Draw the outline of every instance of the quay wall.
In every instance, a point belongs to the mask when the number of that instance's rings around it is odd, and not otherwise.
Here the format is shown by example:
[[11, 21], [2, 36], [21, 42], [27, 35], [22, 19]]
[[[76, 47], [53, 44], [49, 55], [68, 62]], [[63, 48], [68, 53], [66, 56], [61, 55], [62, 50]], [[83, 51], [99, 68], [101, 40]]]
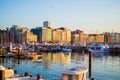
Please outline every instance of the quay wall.
[[[87, 47], [74, 46], [70, 46], [73, 52], [80, 52], [80, 53], [84, 50], [85, 53], [89, 52], [87, 51]], [[117, 53], [115, 54], [120, 54], [120, 48], [110, 48], [110, 53], [115, 53], [113, 54]]]
[[115, 53], [120, 54], [120, 48], [110, 48], [110, 53]]
[[87, 52], [87, 48], [86, 47], [76, 46], [70, 46], [70, 47], [72, 50], [72, 52], [77, 52], [82, 53], [83, 50], [86, 54]]
[[[88, 53], [87, 48], [88, 47], [75, 46], [68, 46], [72, 49], [72, 53], [73, 52], [83, 53], [81, 52], [84, 51], [84, 53]], [[110, 48], [110, 53], [115, 53], [120, 54], [120, 48]], [[53, 47], [57, 47], [55, 46], [44, 46], [48, 48]], [[62, 46], [60, 47], [65, 47], [63, 46]]]

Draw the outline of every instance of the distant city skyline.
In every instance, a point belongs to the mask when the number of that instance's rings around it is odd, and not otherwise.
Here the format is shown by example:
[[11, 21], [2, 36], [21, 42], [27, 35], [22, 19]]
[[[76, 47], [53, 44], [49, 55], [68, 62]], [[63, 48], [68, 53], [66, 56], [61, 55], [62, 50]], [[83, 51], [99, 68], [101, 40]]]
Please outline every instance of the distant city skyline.
[[51, 27], [54, 28], [65, 27], [71, 30], [72, 31], [78, 29], [79, 29], [85, 32], [86, 33], [93, 33], [112, 32], [116, 32], [120, 33], [120, 0], [0, 0], [0, 29], [7, 28], [5, 27], [10, 27], [13, 25], [20, 25], [29, 28], [29, 29], [37, 27], [43, 26], [43, 21], [50, 21], [51, 23]]

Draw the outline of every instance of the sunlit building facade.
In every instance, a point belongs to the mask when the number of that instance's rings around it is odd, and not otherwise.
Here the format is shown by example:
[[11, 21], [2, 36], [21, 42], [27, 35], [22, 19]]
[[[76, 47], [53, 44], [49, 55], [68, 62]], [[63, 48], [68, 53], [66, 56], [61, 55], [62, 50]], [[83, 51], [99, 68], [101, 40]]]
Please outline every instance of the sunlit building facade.
[[77, 34], [79, 34], [79, 43], [82, 43], [84, 40], [84, 32], [80, 30], [76, 30]]
[[104, 43], [104, 35], [102, 34], [89, 34], [88, 37], [88, 43], [94, 43], [95, 42], [100, 43]]
[[66, 44], [71, 44], [71, 31], [69, 29], [62, 27], [61, 28], [55, 29], [53, 31], [53, 43]]
[[88, 37], [88, 43], [94, 43], [95, 41], [95, 34], [93, 35], [94, 34], [89, 34]]
[[27, 29], [28, 31], [28, 29], [19, 25], [12, 25], [12, 27], [10, 29], [10, 42], [15, 43], [19, 43], [20, 42], [19, 37], [19, 35], [26, 31]]
[[37, 39], [39, 43], [51, 43], [52, 41], [52, 28], [48, 27], [39, 27], [31, 29], [31, 33], [32, 31], [34, 35], [35, 34], [39, 37]]
[[62, 39], [62, 30], [58, 29], [53, 29], [53, 43], [61, 43]]
[[0, 28], [0, 43], [1, 45], [5, 45], [9, 44], [10, 40], [10, 36], [8, 35], [10, 35], [9, 30], [1, 30]]
[[86, 44], [87, 40], [87, 36], [85, 35], [83, 31], [79, 30], [75, 30], [77, 31], [73, 31], [71, 35], [72, 35], [71, 39], [71, 43], [74, 45], [81, 45], [81, 46]]
[[19, 37], [19, 41], [20, 43], [24, 43], [33, 44], [37, 42], [37, 35], [34, 35], [34, 34], [29, 31], [31, 30], [26, 30], [26, 31], [20, 34]]
[[95, 37], [95, 42], [104, 43], [104, 35], [102, 34], [96, 34]]
[[71, 43], [74, 44], [79, 44], [79, 34], [77, 34], [74, 30], [71, 35]]

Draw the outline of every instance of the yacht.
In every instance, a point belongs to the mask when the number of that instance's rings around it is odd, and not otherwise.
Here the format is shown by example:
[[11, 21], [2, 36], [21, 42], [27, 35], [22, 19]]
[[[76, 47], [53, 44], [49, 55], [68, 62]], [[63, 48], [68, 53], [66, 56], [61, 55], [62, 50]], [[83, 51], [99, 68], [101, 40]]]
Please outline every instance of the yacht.
[[93, 53], [109, 53], [110, 51], [109, 46], [106, 44], [94, 43], [88, 46], [88, 51], [91, 51]]

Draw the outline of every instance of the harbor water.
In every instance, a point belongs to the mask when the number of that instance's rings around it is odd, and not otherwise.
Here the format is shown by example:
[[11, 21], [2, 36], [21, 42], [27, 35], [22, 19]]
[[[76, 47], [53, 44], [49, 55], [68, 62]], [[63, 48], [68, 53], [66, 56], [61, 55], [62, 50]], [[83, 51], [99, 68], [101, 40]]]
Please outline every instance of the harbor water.
[[[26, 72], [30, 73], [33, 76], [37, 76], [35, 75], [40, 74], [47, 80], [51, 80], [53, 79], [60, 80], [61, 76], [62, 76], [61, 72], [66, 69], [77, 66], [83, 66], [88, 68], [89, 58], [89, 57], [88, 53], [84, 54], [80, 53], [65, 53], [61, 52], [57, 53], [45, 52], [47, 53], [40, 53], [42, 56], [42, 61], [38, 62], [35, 62], [28, 59], [20, 59], [7, 57], [5, 58], [0, 58], [0, 64], [4, 66], [5, 67], [13, 67], [13, 69], [17, 71], [17, 74], [24, 74]], [[120, 80], [120, 56], [118, 55], [101, 53], [99, 54], [92, 54], [92, 77], [94, 77], [98, 80]], [[87, 76], [88, 78], [88, 74], [87, 72]]]

